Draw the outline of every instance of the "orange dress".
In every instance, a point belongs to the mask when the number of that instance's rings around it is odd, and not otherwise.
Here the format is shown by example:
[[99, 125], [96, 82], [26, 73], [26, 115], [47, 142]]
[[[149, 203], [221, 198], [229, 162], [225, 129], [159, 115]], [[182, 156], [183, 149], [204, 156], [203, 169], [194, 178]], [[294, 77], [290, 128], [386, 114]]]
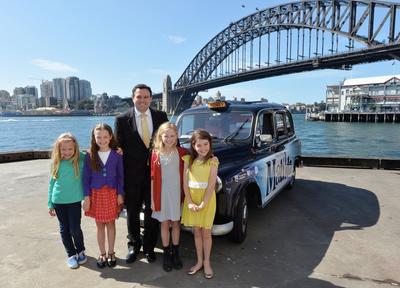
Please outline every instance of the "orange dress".
[[85, 215], [90, 217], [95, 218], [96, 222], [106, 223], [111, 221], [117, 219], [119, 215], [120, 209], [117, 202], [117, 192], [115, 188], [111, 188], [107, 186], [104, 186], [98, 189], [91, 189], [90, 204], [89, 211], [85, 211]]

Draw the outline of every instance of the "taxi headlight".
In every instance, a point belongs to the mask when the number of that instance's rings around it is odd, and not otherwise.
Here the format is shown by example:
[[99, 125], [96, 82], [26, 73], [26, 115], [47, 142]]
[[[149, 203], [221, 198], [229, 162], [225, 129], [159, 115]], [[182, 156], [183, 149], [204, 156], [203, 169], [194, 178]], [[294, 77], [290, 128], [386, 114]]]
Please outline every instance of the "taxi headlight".
[[222, 189], [222, 181], [219, 176], [217, 176], [215, 189], [216, 193], [220, 192]]

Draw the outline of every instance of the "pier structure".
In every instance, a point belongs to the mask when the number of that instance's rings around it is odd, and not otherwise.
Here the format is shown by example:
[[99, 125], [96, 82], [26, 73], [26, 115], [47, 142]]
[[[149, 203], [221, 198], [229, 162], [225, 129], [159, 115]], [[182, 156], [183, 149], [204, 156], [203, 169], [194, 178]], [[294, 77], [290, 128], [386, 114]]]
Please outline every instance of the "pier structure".
[[354, 112], [344, 111], [342, 112], [324, 112], [324, 117], [320, 119], [313, 119], [316, 120], [323, 120], [326, 122], [359, 122], [382, 123], [400, 123], [400, 112]]

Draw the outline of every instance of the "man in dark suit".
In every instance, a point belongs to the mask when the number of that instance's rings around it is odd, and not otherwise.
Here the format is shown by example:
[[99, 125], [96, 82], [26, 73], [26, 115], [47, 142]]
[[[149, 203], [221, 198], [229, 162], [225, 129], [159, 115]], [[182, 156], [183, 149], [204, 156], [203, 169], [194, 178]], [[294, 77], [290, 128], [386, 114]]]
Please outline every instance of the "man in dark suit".
[[[152, 100], [152, 93], [151, 88], [144, 84], [137, 84], [132, 91], [132, 98], [134, 106], [131, 110], [122, 115], [118, 116], [115, 121], [115, 134], [119, 147], [123, 149], [125, 192], [125, 202], [127, 211], [128, 243], [128, 254], [126, 258], [126, 263], [131, 263], [135, 261], [142, 245], [144, 254], [149, 262], [154, 262], [156, 258], [154, 250], [157, 241], [158, 229], [158, 221], [151, 217], [150, 169], [149, 164], [150, 149], [152, 136], [161, 124], [168, 121], [166, 113], [149, 108]], [[140, 233], [140, 211], [143, 203], [145, 204], [144, 219], [144, 235], [142, 241]]]

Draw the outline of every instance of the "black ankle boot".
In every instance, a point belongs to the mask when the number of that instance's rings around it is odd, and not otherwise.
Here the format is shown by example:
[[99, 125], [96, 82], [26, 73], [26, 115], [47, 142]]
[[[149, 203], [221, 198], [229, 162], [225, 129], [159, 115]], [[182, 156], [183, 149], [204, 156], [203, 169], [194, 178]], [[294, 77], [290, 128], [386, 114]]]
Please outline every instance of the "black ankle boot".
[[172, 265], [174, 269], [178, 269], [178, 270], [182, 268], [183, 266], [182, 262], [180, 258], [179, 251], [179, 245], [172, 245]]
[[170, 247], [169, 246], [162, 248], [164, 249], [163, 258], [163, 269], [167, 272], [173, 271], [172, 270], [172, 251]]

